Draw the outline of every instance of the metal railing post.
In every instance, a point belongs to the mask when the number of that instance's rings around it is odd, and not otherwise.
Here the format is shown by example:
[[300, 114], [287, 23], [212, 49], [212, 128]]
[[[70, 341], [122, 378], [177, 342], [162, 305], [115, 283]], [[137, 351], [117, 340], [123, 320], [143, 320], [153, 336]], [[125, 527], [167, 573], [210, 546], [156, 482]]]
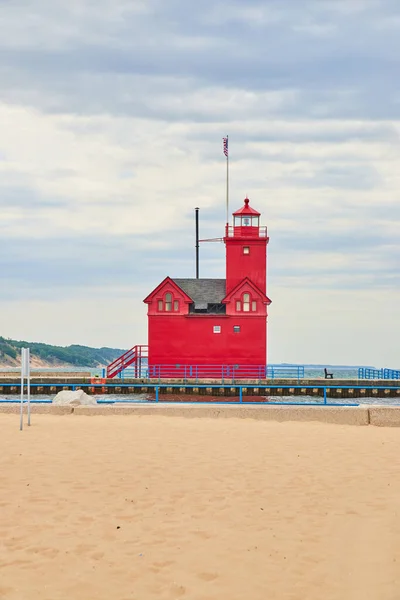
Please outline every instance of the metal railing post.
[[155, 399], [157, 403], [159, 400], [159, 387], [157, 386], [155, 386]]
[[325, 386], [324, 388], [324, 403], [326, 406], [327, 402], [327, 390]]
[[239, 402], [242, 403], [243, 399], [243, 393], [242, 386], [240, 386], [239, 389]]

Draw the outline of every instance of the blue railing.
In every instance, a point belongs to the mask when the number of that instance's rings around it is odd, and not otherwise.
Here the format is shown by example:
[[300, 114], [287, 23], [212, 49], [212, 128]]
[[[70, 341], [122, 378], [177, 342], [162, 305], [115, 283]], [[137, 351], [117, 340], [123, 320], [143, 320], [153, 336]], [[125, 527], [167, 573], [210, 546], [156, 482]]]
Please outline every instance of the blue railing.
[[272, 366], [267, 366], [267, 378], [276, 379], [274, 378], [283, 379], [281, 378], [304, 379], [304, 366], [276, 366], [270, 365]]
[[127, 379], [136, 379], [134, 378], [147, 379], [148, 377], [148, 370], [147, 365], [145, 366], [141, 365], [140, 368], [127, 368], [120, 372], [116, 377], [122, 380]]
[[395, 370], [386, 368], [378, 369], [368, 368], [362, 367], [358, 369], [358, 379], [383, 379], [388, 380], [386, 379], [399, 380], [400, 378], [400, 370]]
[[[179, 379], [183, 381], [209, 379], [216, 379], [222, 382], [227, 381], [233, 381], [243, 379], [257, 380], [258, 381], [268, 379], [295, 379], [298, 381], [304, 378], [304, 366], [282, 366], [248, 365], [189, 365], [172, 364], [168, 365], [152, 365], [141, 370], [140, 377], [146, 379], [156, 379], [160, 381], [163, 379]], [[138, 376], [134, 369], [127, 368], [119, 374], [120, 379], [132, 379]]]

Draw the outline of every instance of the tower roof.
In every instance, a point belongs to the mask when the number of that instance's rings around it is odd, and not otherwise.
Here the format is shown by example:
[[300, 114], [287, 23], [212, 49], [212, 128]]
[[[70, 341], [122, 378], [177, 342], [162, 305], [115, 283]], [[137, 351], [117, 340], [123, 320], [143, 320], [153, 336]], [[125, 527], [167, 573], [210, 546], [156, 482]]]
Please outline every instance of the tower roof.
[[249, 206], [249, 199], [246, 197], [244, 201], [244, 206], [243, 206], [235, 212], [234, 211], [233, 216], [249, 215], [256, 216], [260, 216], [261, 213], [260, 213], [254, 209]]

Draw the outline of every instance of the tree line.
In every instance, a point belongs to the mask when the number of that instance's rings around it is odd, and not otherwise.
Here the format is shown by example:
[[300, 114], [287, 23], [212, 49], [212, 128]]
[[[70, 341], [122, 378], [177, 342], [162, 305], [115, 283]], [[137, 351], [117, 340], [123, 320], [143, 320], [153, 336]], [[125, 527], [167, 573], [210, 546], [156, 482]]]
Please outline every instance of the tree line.
[[8, 357], [15, 360], [20, 354], [23, 347], [30, 347], [30, 352], [32, 357], [37, 357], [50, 363], [54, 363], [61, 362], [79, 367], [96, 367], [100, 365], [106, 365], [125, 352], [125, 350], [105, 347], [95, 348], [79, 345], [72, 345], [64, 347], [35, 342], [19, 341], [5, 338], [0, 336], [0, 360]]

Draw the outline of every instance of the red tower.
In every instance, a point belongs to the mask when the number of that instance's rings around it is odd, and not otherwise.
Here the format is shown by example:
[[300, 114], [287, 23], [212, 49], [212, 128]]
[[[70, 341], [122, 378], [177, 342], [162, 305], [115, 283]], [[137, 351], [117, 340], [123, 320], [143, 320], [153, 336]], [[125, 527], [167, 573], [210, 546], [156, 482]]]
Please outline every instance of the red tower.
[[224, 241], [226, 245], [226, 279], [227, 291], [231, 290], [247, 276], [265, 295], [266, 293], [266, 247], [269, 240], [266, 227], [260, 227], [259, 223], [260, 213], [249, 206], [249, 200], [246, 196], [243, 207], [233, 213], [234, 222], [232, 227], [227, 226]]
[[267, 353], [267, 306], [271, 303], [266, 294], [266, 248], [269, 240], [266, 228], [259, 225], [260, 213], [250, 207], [246, 197], [243, 207], [233, 214], [233, 226], [227, 225], [223, 240], [226, 247], [226, 279], [187, 279], [166, 277], [144, 300], [148, 305], [149, 372], [165, 373], [164, 377], [183, 374], [178, 370], [193, 368], [193, 375], [206, 377], [210, 367], [226, 367], [245, 372], [246, 368], [265, 368]]

